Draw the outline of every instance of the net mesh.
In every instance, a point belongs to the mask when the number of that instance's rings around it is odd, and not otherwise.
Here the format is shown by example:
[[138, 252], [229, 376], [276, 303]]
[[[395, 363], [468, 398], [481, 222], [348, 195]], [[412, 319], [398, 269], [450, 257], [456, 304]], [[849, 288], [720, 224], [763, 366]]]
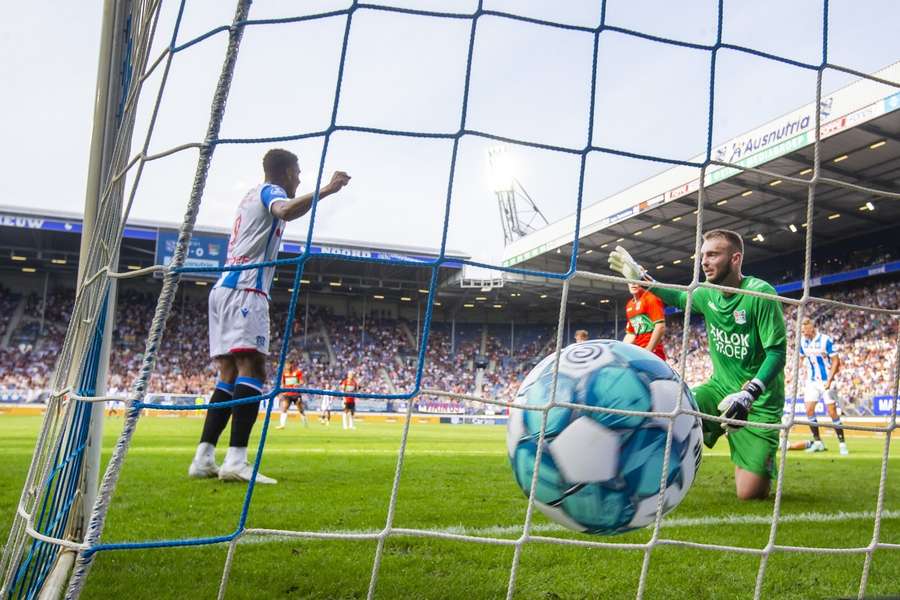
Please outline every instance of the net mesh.
[[[141, 81], [162, 64], [163, 77], [142, 151], [126, 162], [120, 150], [109, 178], [114, 188], [133, 170], [134, 184], [122, 215], [109, 208], [104, 231], [113, 232], [86, 258], [90, 273], [79, 292], [79, 300], [92, 293], [99, 298], [105, 280], [127, 276], [111, 269], [110, 241], [118, 241], [145, 163], [180, 152], [198, 149], [200, 158], [173, 262], [126, 274], [133, 277], [160, 271], [164, 282], [150, 330], [142, 369], [129, 394], [124, 428], [107, 467], [83, 542], [73, 542], [56, 529], [35, 530], [35, 497], [46, 497], [54, 478], [47, 475], [60, 463], [49, 458], [62, 439], [77, 445], [77, 439], [42, 430], [32, 469], [19, 507], [20, 520], [30, 526], [13, 530], [20, 545], [30, 537], [50, 548], [67, 548], [79, 553], [66, 598], [78, 598], [96, 553], [109, 551], [229, 543], [218, 596], [225, 596], [238, 542], [249, 537], [284, 537], [320, 540], [371, 540], [377, 545], [367, 596], [375, 597], [385, 542], [390, 537], [424, 537], [515, 547], [508, 582], [508, 598], [514, 596], [522, 551], [526, 544], [552, 544], [643, 552], [637, 597], [644, 596], [653, 549], [670, 546], [732, 552], [760, 557], [754, 596], [760, 598], [770, 555], [777, 552], [865, 555], [857, 594], [864, 597], [875, 550], [897, 550], [900, 546], [880, 540], [891, 435], [896, 426], [896, 405], [884, 427], [843, 424], [844, 429], [883, 433], [885, 438], [871, 542], [863, 547], [839, 548], [789, 546], [776, 543], [782, 504], [787, 436], [782, 436], [779, 475], [776, 483], [770, 533], [764, 547], [743, 547], [669, 539], [661, 534], [662, 504], [667, 478], [661, 477], [660, 505], [647, 543], [619, 543], [534, 535], [534, 480], [521, 533], [516, 539], [394, 527], [394, 520], [413, 407], [408, 401], [386, 520], [382, 528], [368, 533], [275, 530], [245, 527], [255, 485], [249, 484], [237, 525], [231, 534], [213, 537], [118, 543], [101, 543], [104, 519], [137, 422], [143, 408], [164, 408], [143, 399], [181, 274], [222, 269], [183, 266], [214, 149], [223, 144], [258, 144], [323, 138], [314, 198], [304, 253], [294, 258], [227, 268], [237, 270], [287, 264], [294, 269], [293, 284], [284, 332], [292, 331], [303, 271], [310, 257], [322, 172], [332, 136], [341, 131], [452, 141], [452, 150], [438, 257], [422, 263], [431, 270], [428, 300], [420, 342], [414, 390], [401, 394], [351, 394], [363, 398], [411, 399], [422, 393], [503, 406], [505, 402], [439, 390], [422, 390], [422, 376], [440, 267], [445, 261], [451, 200], [460, 142], [467, 135], [578, 156], [580, 164], [571, 264], [563, 274], [463, 261], [470, 265], [511, 273], [540, 276], [559, 281], [562, 291], [556, 340], [555, 380], [563, 342], [570, 282], [579, 278], [623, 284], [626, 279], [578, 270], [578, 250], [582, 201], [588, 156], [599, 153], [700, 169], [694, 256], [699, 257], [709, 175], [718, 169], [757, 173], [766, 177], [791, 181], [807, 187], [804, 279], [802, 298], [792, 299], [700, 282], [699, 258], [695, 259], [691, 284], [659, 286], [687, 292], [680, 362], [683, 373], [687, 356], [691, 295], [700, 287], [768, 298], [797, 307], [791, 361], [793, 372], [799, 371], [800, 323], [809, 305], [817, 303], [868, 311], [897, 320], [900, 311], [850, 305], [810, 296], [813, 209], [821, 186], [834, 186], [898, 200], [900, 194], [823, 176], [820, 158], [822, 78], [827, 69], [843, 72], [897, 88], [900, 84], [828, 62], [828, 0], [823, 1], [821, 61], [808, 63], [723, 41], [723, 1], [718, 1], [715, 42], [708, 45], [684, 42], [620, 27], [606, 21], [606, 3], [602, 1], [598, 25], [587, 27], [486, 9], [480, 1], [473, 12], [443, 12], [355, 2], [345, 9], [289, 18], [250, 20], [250, 0], [239, 0], [233, 22], [214, 29], [187, 42], [176, 44], [185, 3], [181, 3], [170, 44], [153, 64], [140, 63]], [[354, 16], [362, 10], [468, 22], [469, 36], [459, 126], [453, 131], [430, 133], [364, 127], [337, 122], [343, 78]], [[585, 144], [580, 147], [563, 147], [476, 130], [466, 126], [474, 46], [480, 21], [488, 16], [528, 26], [590, 34], [593, 38], [590, 102], [585, 121]], [[710, 59], [705, 158], [696, 162], [593, 145], [598, 53], [601, 36], [612, 32], [648, 43], [706, 51]], [[338, 17], [345, 21], [329, 128], [266, 138], [220, 138], [218, 133], [244, 29]], [[814, 162], [810, 178], [788, 177], [759, 168], [713, 159], [713, 125], [717, 55], [726, 49], [816, 73]], [[213, 100], [206, 138], [201, 142], [185, 144], [154, 155], [146, 154], [172, 59], [196, 44], [219, 34], [228, 36], [227, 51]], [[667, 418], [669, 425], [662, 473], [667, 473], [674, 418], [691, 413], [713, 421], [742, 423], [682, 409], [680, 401], [671, 413], [624, 411], [576, 406], [580, 409]], [[106, 398], [93, 397], [90, 389], [76, 389], [57, 372], [55, 400], [59, 402], [68, 393], [67, 411]], [[88, 338], [75, 327], [66, 337], [65, 357], [86, 357]], [[557, 406], [574, 406], [552, 397], [545, 406], [527, 408], [543, 413], [535, 466], [539, 464], [548, 411]], [[264, 454], [272, 402], [269, 401], [256, 455], [254, 475]], [[271, 399], [285, 390], [277, 386], [266, 394], [216, 405], [221, 407]], [[275, 381], [280, 381], [291, 337], [284, 334]], [[892, 364], [892, 396], [897, 397], [900, 338]], [[789, 431], [796, 423], [792, 412], [787, 423], [753, 425]], [[335, 260], [390, 263], [383, 259], [336, 255]], [[303, 388], [306, 393], [341, 396], [346, 392]], [[6, 561], [6, 582], [19, 562]], [[209, 409], [209, 404], [165, 409]], [[99, 300], [91, 319], [101, 314]], [[72, 456], [70, 447], [59, 455]], [[83, 304], [76, 302], [76, 315]]]
[[[118, 251], [124, 225], [122, 206], [124, 178], [105, 177], [90, 249], [81, 259], [85, 275], [78, 288], [71, 318], [52, 379], [52, 389], [44, 419], [2, 559], [3, 581], [2, 594], [8, 597], [37, 597], [61, 550], [74, 550], [84, 535], [83, 505], [87, 486], [85, 465], [92, 422], [92, 402], [103, 401], [96, 395], [112, 267], [118, 262]], [[126, 29], [122, 34], [128, 40], [129, 50], [123, 53], [121, 65], [109, 65], [113, 69], [121, 69], [122, 87], [125, 92], [113, 107], [117, 131], [109, 163], [109, 173], [117, 173], [125, 169], [130, 147], [140, 86], [129, 77], [132, 72], [143, 73], [147, 65], [149, 46], [157, 24], [158, 2], [135, 2], [123, 19]]]

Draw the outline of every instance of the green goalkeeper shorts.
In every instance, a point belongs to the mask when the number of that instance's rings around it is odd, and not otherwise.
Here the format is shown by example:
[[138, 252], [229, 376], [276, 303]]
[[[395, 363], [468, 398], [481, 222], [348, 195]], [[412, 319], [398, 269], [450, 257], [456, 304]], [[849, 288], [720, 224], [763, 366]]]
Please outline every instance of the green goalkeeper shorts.
[[[775, 461], [780, 432], [776, 429], [765, 429], [746, 426], [727, 435], [731, 460], [736, 466], [753, 473], [774, 479], [776, 475]], [[719, 417], [718, 405], [724, 397], [736, 390], [727, 390], [712, 380], [691, 389], [701, 412]], [[725, 433], [720, 422], [702, 420], [705, 446], [712, 448], [719, 436]]]

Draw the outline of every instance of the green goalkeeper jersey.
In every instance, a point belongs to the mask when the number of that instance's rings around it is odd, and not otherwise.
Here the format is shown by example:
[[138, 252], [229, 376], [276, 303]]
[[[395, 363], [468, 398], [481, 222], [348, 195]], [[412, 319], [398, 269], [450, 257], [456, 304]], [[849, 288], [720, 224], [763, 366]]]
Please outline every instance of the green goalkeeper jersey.
[[[727, 295], [718, 290], [699, 288], [692, 294], [692, 311], [704, 315], [713, 370], [711, 381], [729, 393], [737, 391], [752, 378], [759, 378], [766, 386], [766, 391], [753, 403], [748, 420], [763, 422], [779, 422], [782, 416], [784, 401], [784, 376], [783, 367], [786, 348], [786, 331], [782, 308], [777, 301], [744, 294]], [[687, 292], [653, 287], [652, 291], [668, 304], [685, 309]], [[746, 275], [741, 281], [740, 289], [775, 294], [774, 288], [763, 280]], [[761, 370], [768, 354], [781, 356], [780, 365], [773, 359]]]

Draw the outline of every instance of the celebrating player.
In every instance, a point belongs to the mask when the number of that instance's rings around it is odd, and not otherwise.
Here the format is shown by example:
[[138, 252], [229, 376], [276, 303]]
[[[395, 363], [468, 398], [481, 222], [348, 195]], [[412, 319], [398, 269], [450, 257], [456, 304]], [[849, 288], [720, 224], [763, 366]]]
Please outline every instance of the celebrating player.
[[[279, 424], [277, 429], [284, 429], [286, 425], [288, 414], [291, 404], [296, 404], [299, 413], [304, 426], [308, 426], [308, 422], [304, 407], [302, 395], [298, 392], [290, 391], [286, 391], [281, 396], [281, 411]], [[290, 360], [285, 367], [282, 376], [282, 387], [290, 390], [292, 388], [300, 388], [303, 380], [303, 373], [295, 361]]]
[[[705, 317], [713, 374], [709, 381], [696, 387], [692, 391], [701, 411], [707, 414], [759, 423], [780, 423], [784, 402], [784, 368], [786, 351], [786, 334], [782, 309], [777, 301], [744, 294], [727, 293], [706, 288], [698, 288], [692, 294], [692, 309]], [[735, 473], [736, 496], [740, 499], [762, 499], [768, 496], [775, 471], [775, 457], [779, 436], [779, 430], [727, 424], [703, 420], [704, 444], [711, 449], [722, 434], [726, 432]], [[764, 281], [741, 273], [744, 247], [740, 235], [730, 230], [718, 229], [704, 233], [701, 251], [701, 264], [708, 283], [775, 295], [774, 287]], [[647, 273], [622, 247], [617, 247], [609, 256], [610, 267], [629, 279], [650, 281], [652, 290], [666, 303], [683, 309], [688, 301], [686, 292], [655, 287]]]
[[[822, 400], [834, 425], [841, 425], [841, 419], [837, 412], [836, 401], [832, 388], [834, 378], [840, 370], [841, 362], [830, 336], [817, 332], [813, 320], [805, 317], [801, 325], [802, 336], [800, 350], [800, 355], [806, 359], [808, 374], [804, 396], [805, 407], [814, 441], [805, 449], [810, 452], [819, 452], [827, 450], [821, 440], [815, 410], [818, 400]], [[849, 455], [842, 427], [836, 427], [835, 432], [839, 441], [839, 451], [841, 455]]]
[[[355, 409], [355, 398], [351, 396], [345, 396], [343, 405], [342, 422], [343, 429], [355, 429], [354, 421]], [[339, 383], [339, 389], [344, 392], [354, 392], [358, 390], [359, 386], [353, 370], [349, 370], [346, 377]]]
[[[269, 293], [275, 270], [274, 266], [224, 271], [209, 294], [209, 322], [210, 356], [216, 360], [220, 377], [210, 400], [212, 404], [264, 395], [265, 365], [269, 342]], [[314, 193], [295, 198], [300, 172], [297, 156], [285, 150], [272, 149], [262, 158], [265, 181], [248, 192], [238, 206], [228, 246], [226, 266], [240, 266], [274, 260], [277, 255], [285, 223], [300, 218], [312, 208]], [[226, 481], [250, 481], [254, 468], [247, 462], [247, 448], [252, 427], [258, 417], [259, 400], [223, 409], [212, 407], [207, 411], [200, 442], [188, 472], [192, 478], [216, 477]], [[215, 445], [233, 414], [229, 447], [221, 468], [215, 463]], [[339, 171], [334, 173], [329, 183], [320, 189], [320, 198], [336, 193], [348, 183], [351, 177]], [[275, 484], [276, 480], [257, 473], [256, 482]]]
[[623, 342], [637, 345], [651, 351], [665, 361], [666, 355], [661, 342], [666, 328], [665, 321], [665, 306], [660, 298], [639, 285], [629, 283], [628, 288], [633, 297], [626, 303], [626, 333]]

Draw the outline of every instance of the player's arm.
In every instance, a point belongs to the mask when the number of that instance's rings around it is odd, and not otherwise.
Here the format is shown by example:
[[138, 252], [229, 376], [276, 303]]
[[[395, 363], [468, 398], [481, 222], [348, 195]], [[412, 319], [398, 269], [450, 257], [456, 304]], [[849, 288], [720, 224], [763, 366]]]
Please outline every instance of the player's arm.
[[[687, 302], [687, 293], [683, 291], [654, 287], [655, 281], [642, 266], [637, 263], [623, 247], [617, 246], [610, 254], [608, 260], [610, 269], [619, 273], [627, 279], [643, 281], [648, 285], [650, 290], [666, 304], [684, 309]], [[698, 310], [701, 306], [696, 300], [699, 290], [694, 292], [693, 309]]]
[[[311, 209], [314, 196], [314, 193], [309, 193], [297, 198], [291, 199], [285, 199], [272, 202], [269, 208], [272, 215], [279, 219], [286, 221], [293, 221], [305, 215]], [[320, 200], [337, 192], [345, 186], [350, 181], [350, 176], [346, 173], [342, 171], [336, 171], [328, 184], [320, 188], [319, 195]]]
[[647, 346], [647, 351], [652, 351], [661, 341], [666, 329], [665, 320], [665, 309], [663, 303], [659, 297], [651, 294], [648, 300], [650, 301], [648, 305], [647, 312], [648, 316], [654, 324], [654, 328]]
[[[767, 388], [783, 370], [786, 362], [786, 331], [781, 305], [776, 301], [757, 297], [754, 308], [758, 313], [757, 325], [758, 335], [764, 351], [764, 358], [755, 376], [748, 382], [744, 384], [740, 390], [726, 396], [718, 406], [720, 416], [742, 420], [746, 420], [752, 404], [765, 392]], [[743, 427], [723, 423], [723, 428], [730, 431]], [[768, 292], [775, 293], [772, 287]]]
[[826, 345], [826, 352], [831, 360], [831, 367], [829, 375], [824, 385], [825, 389], [830, 389], [834, 379], [840, 370], [842, 365], [840, 357], [836, 352], [833, 345], [833, 341], [829, 338]]
[[626, 333], [625, 337], [623, 339], [623, 343], [633, 344], [636, 336], [635, 331], [630, 321], [626, 320], [626, 325], [625, 329]]
[[[660, 298], [665, 304], [673, 306], [683, 310], [687, 304], [687, 292], [683, 291], [659, 287], [654, 286], [656, 280], [651, 280], [648, 289]], [[694, 291], [692, 303], [694, 310], [698, 310], [699, 306], [696, 300], [698, 294], [703, 288]]]
[[666, 328], [664, 321], [656, 323], [647, 346], [647, 351], [653, 351], [653, 350], [661, 340]]
[[786, 343], [781, 343], [780, 345], [764, 346], [765, 357], [761, 365], [752, 381], [756, 381], [762, 387], [762, 391], [782, 372], [786, 363]]

